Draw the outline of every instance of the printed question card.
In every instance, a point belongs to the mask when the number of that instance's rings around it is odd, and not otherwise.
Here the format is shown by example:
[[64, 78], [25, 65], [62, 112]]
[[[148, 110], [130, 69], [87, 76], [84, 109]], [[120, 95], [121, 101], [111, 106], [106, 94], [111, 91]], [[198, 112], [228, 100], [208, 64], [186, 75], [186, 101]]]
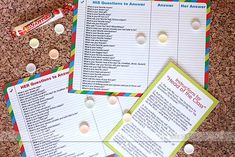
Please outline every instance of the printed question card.
[[106, 138], [105, 141], [106, 145], [121, 157], [157, 157], [155, 156], [163, 157], [174, 156], [190, 135], [194, 132], [218, 103], [218, 101], [174, 64], [170, 62], [166, 67], [149, 87], [142, 97], [133, 105], [129, 112], [132, 116], [131, 121], [127, 122], [121, 120]]
[[80, 0], [76, 4], [76, 8], [74, 13], [73, 36], [73, 43], [71, 55], [69, 86], [69, 93], [104, 95], [131, 96], [140, 97], [171, 57], [174, 60], [201, 85], [207, 87], [207, 80], [209, 43], [210, 4], [205, 0], [201, 0], [198, 2], [179, 2], [147, 1], [123, 0]]
[[54, 156], [67, 157], [102, 157], [110, 155], [113, 157], [113, 151], [103, 144], [103, 140], [114, 127], [122, 117], [124, 110], [129, 109], [135, 102], [122, 100], [123, 97], [118, 98], [116, 102], [113, 100], [111, 105], [108, 100], [109, 96], [97, 96], [87, 97], [87, 95], [83, 95], [69, 94], [67, 89], [68, 85], [68, 74], [69, 70], [66, 66], [60, 68], [54, 69], [47, 72], [13, 82], [4, 87], [4, 93], [7, 105], [12, 121], [15, 130], [18, 134], [18, 140], [22, 157], [50, 157]]

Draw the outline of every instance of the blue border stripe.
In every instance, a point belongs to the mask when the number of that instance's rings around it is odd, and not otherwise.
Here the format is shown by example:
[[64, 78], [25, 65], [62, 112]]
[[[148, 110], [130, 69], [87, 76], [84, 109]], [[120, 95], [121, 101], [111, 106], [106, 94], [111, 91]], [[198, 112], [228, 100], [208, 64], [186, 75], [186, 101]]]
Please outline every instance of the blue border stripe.
[[38, 74], [37, 74], [34, 76], [34, 78], [38, 78], [42, 75]]
[[69, 68], [72, 68], [74, 65], [74, 61], [70, 62]]
[[23, 79], [18, 80], [18, 83], [16, 84], [20, 84], [23, 83]]
[[75, 33], [76, 31], [76, 24], [72, 29], [72, 33]]
[[8, 109], [11, 103], [10, 102], [10, 97], [7, 102], [7, 107]]
[[91, 95], [95, 92], [93, 91], [87, 91], [88, 92], [86, 93]]
[[22, 154], [22, 157], [26, 157], [26, 155], [25, 150]]
[[68, 92], [70, 93], [75, 93], [77, 91], [73, 89]]
[[210, 50], [210, 48], [206, 48], [206, 55], [209, 54]]
[[[13, 113], [13, 116], [11, 117], [12, 125], [14, 126], [14, 124], [16, 123], [15, 116], [14, 116], [14, 113]], [[13, 111], [12, 111], [13, 112]]]
[[75, 16], [78, 12], [78, 8], [75, 10], [74, 11], [73, 15]]
[[209, 25], [211, 23], [211, 19], [209, 19], [211, 18], [207, 19], [206, 24], [207, 25]]
[[127, 96], [131, 95], [131, 93], [126, 93], [123, 95]]
[[205, 68], [205, 72], [208, 72], [209, 70], [209, 66], [206, 66]]

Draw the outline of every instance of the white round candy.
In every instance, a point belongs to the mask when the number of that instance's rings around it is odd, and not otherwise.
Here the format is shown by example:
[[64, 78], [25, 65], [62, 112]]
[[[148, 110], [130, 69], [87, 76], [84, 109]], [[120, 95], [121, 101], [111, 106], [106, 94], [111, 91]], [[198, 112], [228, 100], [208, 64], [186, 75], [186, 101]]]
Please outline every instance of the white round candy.
[[158, 38], [159, 38], [160, 43], [164, 43], [163, 44], [167, 42], [168, 38], [167, 34], [164, 32], [162, 32], [160, 33]]
[[35, 49], [39, 47], [39, 40], [35, 38], [34, 38], [32, 39], [31, 39], [29, 43], [30, 47], [34, 48]]
[[194, 150], [194, 146], [191, 144], [186, 144], [184, 147], [184, 152], [189, 155], [192, 154], [193, 154]]
[[123, 116], [123, 120], [126, 122], [130, 122], [132, 118], [132, 115], [129, 113], [125, 113]]
[[35, 64], [31, 63], [29, 63], [26, 67], [26, 71], [30, 73], [31, 74], [33, 74], [36, 70], [36, 68]]
[[79, 129], [82, 134], [87, 134], [90, 130], [89, 124], [86, 122], [82, 122], [80, 125]]
[[85, 104], [87, 108], [91, 108], [90, 109], [94, 107], [95, 103], [94, 99], [91, 97], [87, 97], [85, 100]]
[[198, 19], [194, 19], [191, 24], [193, 29], [196, 30], [200, 29], [201, 25], [199, 20]]
[[118, 98], [115, 96], [109, 96], [108, 98], [108, 102], [112, 105], [114, 105], [118, 102]]
[[52, 49], [51, 51], [50, 49], [49, 55], [51, 59], [57, 59], [59, 57], [59, 53], [58, 50], [54, 49]]
[[146, 37], [144, 33], [139, 33], [136, 37], [137, 43], [141, 45], [145, 43], [146, 41]]
[[55, 25], [54, 29], [57, 34], [62, 34], [63, 33], [65, 29], [63, 25], [62, 24], [58, 24], [56, 25]]

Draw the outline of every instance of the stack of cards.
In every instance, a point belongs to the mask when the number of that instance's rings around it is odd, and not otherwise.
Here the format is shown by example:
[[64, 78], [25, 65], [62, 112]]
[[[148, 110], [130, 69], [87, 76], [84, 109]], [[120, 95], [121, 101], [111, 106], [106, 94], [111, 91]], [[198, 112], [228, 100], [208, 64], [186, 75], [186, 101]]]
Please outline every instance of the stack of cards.
[[219, 102], [205, 90], [208, 86], [209, 33], [210, 21], [210, 3], [206, 0], [198, 0], [198, 2], [167, 1], [103, 0], [83, 0], [79, 1], [75, 0], [75, 5], [72, 41], [72, 48], [70, 64], [10, 83], [3, 87], [7, 107], [11, 117], [14, 128], [18, 134], [18, 140], [22, 156], [37, 157], [103, 157], [107, 156], [114, 157], [152, 157], [159, 156], [163, 157], [174, 156], [188, 138], [199, 126]]

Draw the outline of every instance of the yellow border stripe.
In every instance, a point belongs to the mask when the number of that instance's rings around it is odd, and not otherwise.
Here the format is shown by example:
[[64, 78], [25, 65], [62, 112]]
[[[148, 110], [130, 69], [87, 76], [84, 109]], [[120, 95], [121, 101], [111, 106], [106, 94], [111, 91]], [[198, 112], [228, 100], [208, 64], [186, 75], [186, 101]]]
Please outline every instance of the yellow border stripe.
[[70, 57], [71, 55], [71, 57], [75, 55], [75, 47], [71, 52]]
[[77, 16], [76, 14], [73, 18], [73, 22], [75, 22], [77, 20]]
[[73, 74], [74, 68], [74, 67], [71, 67], [69, 70], [70, 75], [72, 72]]
[[208, 15], [211, 11], [211, 7], [208, 7], [207, 9], [207, 13]]
[[23, 144], [21, 138], [19, 142], [18, 140], [19, 147], [21, 148]]
[[59, 71], [63, 70], [64, 66], [60, 67], [59, 66], [58, 71]]
[[118, 95], [120, 93], [118, 92], [113, 92], [112, 95]]
[[136, 96], [136, 93], [132, 93], [133, 94], [129, 95], [133, 97]]
[[209, 60], [209, 53], [208, 53], [205, 58], [205, 61]]
[[206, 32], [210, 30], [210, 25], [209, 23], [206, 27]]
[[25, 78], [23, 80], [24, 84], [26, 81], [27, 83], [30, 78], [31, 77], [29, 77]]
[[12, 105], [10, 105], [8, 109], [9, 115], [12, 111]]
[[75, 90], [77, 91], [74, 93], [79, 94], [83, 91], [79, 90]]

